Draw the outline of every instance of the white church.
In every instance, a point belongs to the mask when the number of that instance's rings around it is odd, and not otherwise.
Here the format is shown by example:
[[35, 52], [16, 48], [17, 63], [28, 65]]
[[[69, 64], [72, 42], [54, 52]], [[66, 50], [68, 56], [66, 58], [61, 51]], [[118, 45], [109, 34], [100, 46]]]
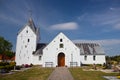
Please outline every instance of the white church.
[[66, 66], [67, 67], [78, 66], [78, 67], [84, 64], [102, 64], [106, 63], [105, 57], [105, 53], [101, 46], [97, 43], [74, 43], [64, 34], [62, 32], [57, 35], [49, 44], [45, 43], [39, 43], [39, 36], [40, 38], [39, 32], [39, 28], [36, 27], [31, 17], [28, 21], [28, 22], [23, 28], [19, 30], [17, 37], [16, 50], [16, 57], [15, 59], [16, 65], [29, 64], [37, 65], [41, 65], [43, 67], [62, 67]]

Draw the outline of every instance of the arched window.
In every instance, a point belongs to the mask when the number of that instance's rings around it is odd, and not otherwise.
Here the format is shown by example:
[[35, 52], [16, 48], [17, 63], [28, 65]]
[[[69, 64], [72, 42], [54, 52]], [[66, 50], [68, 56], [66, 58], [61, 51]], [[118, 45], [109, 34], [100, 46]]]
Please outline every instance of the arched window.
[[26, 33], [28, 33], [28, 30], [26, 30]]
[[60, 38], [60, 42], [63, 42], [62, 38], [61, 40]]

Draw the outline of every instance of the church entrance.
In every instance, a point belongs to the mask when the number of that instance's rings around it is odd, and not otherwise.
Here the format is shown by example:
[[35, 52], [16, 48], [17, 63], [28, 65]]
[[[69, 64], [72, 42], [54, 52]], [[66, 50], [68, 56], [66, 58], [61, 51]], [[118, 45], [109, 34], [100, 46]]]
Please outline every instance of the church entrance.
[[59, 53], [58, 56], [58, 67], [62, 67], [65, 66], [65, 54], [63, 53]]

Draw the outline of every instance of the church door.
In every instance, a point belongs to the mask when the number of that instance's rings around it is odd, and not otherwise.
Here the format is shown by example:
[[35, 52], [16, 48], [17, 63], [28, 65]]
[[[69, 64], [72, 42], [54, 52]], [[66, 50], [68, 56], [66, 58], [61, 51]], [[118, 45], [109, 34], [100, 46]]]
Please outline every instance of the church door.
[[62, 67], [65, 66], [65, 54], [63, 53], [59, 53], [58, 56], [58, 67]]

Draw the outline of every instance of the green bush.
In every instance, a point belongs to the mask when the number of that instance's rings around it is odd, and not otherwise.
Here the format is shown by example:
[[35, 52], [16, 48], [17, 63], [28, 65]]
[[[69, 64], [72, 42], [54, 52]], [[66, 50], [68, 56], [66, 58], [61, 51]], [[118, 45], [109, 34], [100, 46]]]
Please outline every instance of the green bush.
[[4, 69], [6, 67], [4, 66], [0, 66], [0, 69]]
[[16, 71], [17, 70], [20, 70], [21, 68], [21, 66], [15, 66]]
[[14, 69], [14, 66], [12, 65], [7, 65], [6, 64], [5, 69], [10, 70]]
[[8, 62], [0, 62], [0, 66], [10, 65], [9, 64]]
[[9, 71], [13, 69], [14, 69], [15, 63], [13, 62], [7, 63], [9, 62], [0, 62], [0, 69], [4, 69]]
[[11, 62], [8, 64], [15, 66], [17, 64], [15, 62]]

